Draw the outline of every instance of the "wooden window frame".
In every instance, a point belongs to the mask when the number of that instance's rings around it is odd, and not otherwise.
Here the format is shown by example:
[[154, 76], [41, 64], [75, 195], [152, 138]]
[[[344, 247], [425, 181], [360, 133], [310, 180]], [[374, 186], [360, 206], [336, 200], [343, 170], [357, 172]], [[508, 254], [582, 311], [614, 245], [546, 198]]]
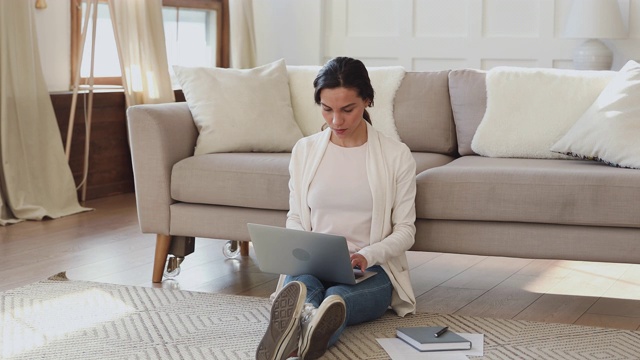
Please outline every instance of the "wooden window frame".
[[[229, 27], [229, 0], [163, 0], [162, 3], [165, 6], [213, 10], [217, 11], [217, 21], [219, 25], [216, 33], [217, 39], [217, 52], [216, 66], [227, 68], [230, 66], [230, 50]], [[71, 46], [70, 61], [71, 65], [70, 88], [75, 82], [76, 73], [79, 65], [76, 55], [81, 43], [82, 38], [81, 29], [83, 21], [81, 7], [82, 0], [70, 0], [71, 12]], [[94, 77], [94, 85], [122, 85], [122, 81], [121, 77]], [[97, 0], [106, 3], [108, 0]], [[81, 82], [88, 78], [80, 78]]]

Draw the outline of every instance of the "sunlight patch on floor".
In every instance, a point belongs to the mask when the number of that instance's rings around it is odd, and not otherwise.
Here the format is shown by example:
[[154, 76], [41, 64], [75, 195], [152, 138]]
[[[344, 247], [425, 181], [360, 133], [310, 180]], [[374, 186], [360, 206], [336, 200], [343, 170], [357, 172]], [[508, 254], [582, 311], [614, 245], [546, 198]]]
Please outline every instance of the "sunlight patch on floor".
[[[81, 330], [93, 327], [99, 323], [114, 320], [136, 310], [103, 290], [92, 289], [76, 293], [66, 295], [53, 299], [33, 302], [26, 305], [14, 304], [12, 312], [7, 312], [0, 315], [0, 325], [2, 332], [0, 339], [0, 353], [3, 359], [19, 355], [45, 345]], [[48, 320], [43, 322], [43, 318]]]
[[553, 265], [538, 273], [530, 282], [523, 286], [525, 290], [536, 293], [544, 293], [554, 295], [580, 296], [591, 297], [602, 297], [618, 299], [640, 300], [640, 282], [637, 277], [640, 266], [632, 264], [565, 261], [556, 261]]

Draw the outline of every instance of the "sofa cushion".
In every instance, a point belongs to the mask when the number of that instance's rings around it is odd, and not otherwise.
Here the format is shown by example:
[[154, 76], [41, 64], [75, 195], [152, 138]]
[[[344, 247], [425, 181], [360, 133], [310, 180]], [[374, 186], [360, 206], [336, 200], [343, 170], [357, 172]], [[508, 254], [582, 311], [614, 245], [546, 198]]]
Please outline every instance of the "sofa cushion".
[[615, 76], [590, 107], [558, 142], [552, 146], [550, 150], [580, 158], [601, 161], [614, 166], [626, 167], [640, 169], [640, 64], [634, 61], [629, 61]]
[[206, 68], [193, 68], [174, 66], [174, 70], [178, 78], [199, 133], [195, 150], [195, 155], [226, 152], [290, 152], [297, 140], [302, 139], [302, 133], [294, 118], [286, 67], [283, 59], [272, 63], [251, 69]]
[[171, 180], [171, 195], [174, 200], [191, 203], [225, 205], [252, 208], [280, 210], [288, 210], [288, 186], [289, 176], [288, 167], [291, 153], [221, 153], [190, 157], [175, 164], [172, 171]]
[[288, 65], [287, 70], [289, 81], [289, 85], [291, 96], [291, 101], [295, 119], [305, 137], [321, 131], [322, 127], [325, 123], [320, 107], [315, 103], [314, 96], [315, 88], [314, 90], [313, 82], [322, 66], [296, 66]]
[[[288, 201], [289, 191], [288, 187], [289, 177], [288, 167], [290, 158], [290, 153], [221, 153], [190, 157], [175, 164], [172, 170], [171, 179], [171, 196], [173, 200], [189, 203], [222, 205], [260, 209], [281, 210], [289, 210]], [[450, 163], [454, 158], [447, 155], [431, 153], [413, 153], [418, 173], [430, 168]]]
[[458, 148], [459, 155], [474, 155], [475, 153], [471, 148], [471, 143], [479, 124], [482, 120], [485, 113], [487, 104], [486, 81], [486, 72], [481, 70], [467, 69], [461, 69], [457, 70], [452, 70], [449, 74], [449, 88], [450, 98], [457, 138]]
[[456, 154], [457, 146], [448, 88], [448, 70], [439, 72], [407, 72], [396, 94], [394, 105], [394, 115], [396, 128], [401, 139], [412, 151], [433, 152], [445, 154]]
[[455, 159], [453, 156], [435, 153], [421, 152], [412, 152], [412, 156], [416, 162], [416, 175], [428, 169], [435, 167], [444, 165], [449, 163]]
[[631, 169], [613, 168], [602, 163], [571, 160], [490, 158], [476, 156], [466, 156], [457, 159], [447, 165], [427, 170], [417, 175], [417, 188], [416, 211], [419, 218], [447, 220], [470, 220], [580, 225], [631, 227], [640, 228], [640, 201], [628, 201], [632, 199], [640, 199], [640, 172]]
[[471, 146], [474, 152], [481, 155], [493, 157], [528, 158], [566, 158], [567, 156], [549, 151], [551, 146], [561, 138], [566, 132], [589, 107], [612, 78], [615, 73], [610, 71], [589, 71], [558, 69], [506, 67], [497, 67], [488, 71], [486, 78], [487, 100], [487, 108], [483, 118], [474, 135]]

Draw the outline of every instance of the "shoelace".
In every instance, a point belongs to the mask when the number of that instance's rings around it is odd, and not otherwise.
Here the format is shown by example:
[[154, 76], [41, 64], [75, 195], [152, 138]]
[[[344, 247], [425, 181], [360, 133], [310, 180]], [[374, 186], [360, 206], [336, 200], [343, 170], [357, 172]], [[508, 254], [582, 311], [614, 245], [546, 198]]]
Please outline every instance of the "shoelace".
[[317, 310], [314, 305], [313, 305], [309, 303], [305, 303], [301, 314], [301, 322], [306, 325], [317, 312]]

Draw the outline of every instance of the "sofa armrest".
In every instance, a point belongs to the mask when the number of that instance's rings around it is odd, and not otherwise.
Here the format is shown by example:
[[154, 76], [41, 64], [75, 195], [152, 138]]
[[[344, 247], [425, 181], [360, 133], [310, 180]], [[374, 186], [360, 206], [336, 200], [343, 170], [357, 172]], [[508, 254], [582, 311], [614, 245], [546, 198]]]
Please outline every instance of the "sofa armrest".
[[139, 105], [128, 108], [127, 113], [128, 125], [138, 213], [140, 227], [143, 233], [152, 233], [170, 235], [170, 205], [174, 202], [171, 197], [171, 173], [174, 164], [183, 159], [193, 155], [198, 134], [190, 110], [185, 102], [173, 103]]

